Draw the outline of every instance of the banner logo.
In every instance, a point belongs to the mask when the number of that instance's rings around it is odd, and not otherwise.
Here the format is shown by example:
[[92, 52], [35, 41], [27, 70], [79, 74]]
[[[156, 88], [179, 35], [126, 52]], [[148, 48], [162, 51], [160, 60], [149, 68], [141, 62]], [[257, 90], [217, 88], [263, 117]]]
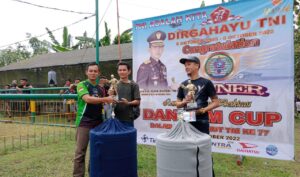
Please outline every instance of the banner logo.
[[205, 71], [208, 76], [213, 80], [224, 80], [228, 78], [232, 73], [234, 69], [234, 62], [233, 58], [228, 55], [227, 53], [223, 52], [218, 52], [209, 56], [205, 64]]
[[248, 143], [244, 143], [240, 142], [239, 144], [243, 147], [241, 148], [254, 148], [259, 147], [257, 145]]
[[230, 14], [230, 10], [229, 10], [225, 8], [220, 6], [221, 7], [219, 7], [212, 12], [211, 15], [210, 15], [213, 21], [213, 23], [217, 23], [226, 22]]
[[266, 153], [271, 156], [275, 156], [278, 152], [278, 148], [277, 147], [273, 145], [270, 145], [266, 147]]

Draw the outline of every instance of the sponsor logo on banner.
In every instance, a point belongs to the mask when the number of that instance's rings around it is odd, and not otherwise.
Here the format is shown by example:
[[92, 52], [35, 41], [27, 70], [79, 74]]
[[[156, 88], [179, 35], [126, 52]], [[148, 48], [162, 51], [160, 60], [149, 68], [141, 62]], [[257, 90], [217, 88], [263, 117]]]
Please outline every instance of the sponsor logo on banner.
[[257, 145], [253, 144], [240, 142], [239, 144], [243, 147], [241, 148], [254, 148], [259, 147]]
[[216, 148], [223, 149], [231, 149], [232, 147], [233, 142], [212, 142], [211, 145]]
[[237, 151], [237, 152], [241, 152], [247, 154], [260, 154], [260, 150], [259, 152], [256, 148], [258, 147], [258, 145], [249, 143], [239, 142], [239, 143], [241, 147], [242, 148], [238, 148]]
[[156, 142], [155, 138], [151, 137], [146, 134], [144, 134], [140, 137], [142, 142], [145, 143], [155, 143]]
[[274, 145], [268, 145], [266, 148], [266, 153], [271, 156], [275, 156], [278, 152], [278, 148]]
[[212, 80], [222, 80], [227, 79], [230, 74], [232, 74], [233, 71], [235, 66], [233, 65], [235, 64], [233, 58], [230, 57], [229, 54], [222, 52], [218, 52], [213, 54], [206, 60], [205, 67], [205, 71]]

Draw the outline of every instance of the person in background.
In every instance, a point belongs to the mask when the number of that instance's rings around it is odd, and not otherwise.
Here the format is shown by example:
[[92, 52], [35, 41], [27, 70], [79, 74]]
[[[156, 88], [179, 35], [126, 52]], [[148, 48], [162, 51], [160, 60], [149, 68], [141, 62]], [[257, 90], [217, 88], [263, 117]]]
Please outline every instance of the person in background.
[[19, 92], [20, 93], [26, 94], [30, 94], [30, 90], [23, 90], [21, 89], [33, 88], [31, 84], [28, 83], [28, 79], [24, 78], [23, 78], [21, 79], [20, 80], [20, 86], [19, 84], [16, 88]]
[[[69, 79], [65, 80], [65, 83], [63, 87], [70, 87], [72, 83], [71, 80], [72, 79]], [[64, 90], [60, 90], [60, 94], [64, 94], [68, 89]]]
[[[10, 119], [12, 117], [11, 113], [10, 102], [9, 100], [4, 100], [5, 110], [5, 114], [7, 114]], [[10, 89], [10, 85], [6, 85], [5, 84], [4, 89], [8, 89], [6, 90]], [[11, 92], [9, 91], [6, 91], [3, 93], [0, 94], [8, 94]]]
[[77, 88], [78, 82], [79, 84], [81, 80], [77, 78], [78, 79], [75, 79], [74, 83], [70, 85], [70, 89], [72, 89], [72, 86], [74, 91], [74, 92], [72, 93], [77, 94]]
[[17, 80], [13, 80], [10, 86], [11, 89], [16, 89], [17, 85], [18, 85]]
[[48, 73], [48, 86], [51, 87], [56, 87], [57, 85], [56, 73], [53, 69], [52, 67]]
[[[26, 78], [22, 78], [21, 80], [20, 78], [20, 85], [15, 88], [18, 90], [18, 93], [26, 94], [30, 94], [32, 92], [29, 90], [23, 90], [26, 89], [33, 88], [31, 84], [29, 84], [27, 79]], [[30, 103], [29, 100], [25, 100], [25, 101], [21, 103], [21, 107], [23, 112], [27, 112], [26, 111], [30, 112], [30, 105], [29, 107]]]

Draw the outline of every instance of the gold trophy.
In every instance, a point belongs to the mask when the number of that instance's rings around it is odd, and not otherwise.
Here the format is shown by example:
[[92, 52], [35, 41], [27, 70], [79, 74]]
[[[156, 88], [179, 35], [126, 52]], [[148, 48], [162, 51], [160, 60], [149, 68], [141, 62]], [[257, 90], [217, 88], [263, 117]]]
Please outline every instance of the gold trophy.
[[[108, 91], [109, 95], [113, 96], [116, 103], [117, 102], [118, 102], [117, 86], [117, 85], [119, 81], [115, 78], [113, 74], [111, 76], [111, 80], [109, 80], [110, 86], [109, 90]], [[111, 113], [111, 117], [115, 118], [113, 117], [115, 117], [114, 110], [116, 105], [113, 103], [111, 103], [110, 106], [112, 109]]]
[[196, 104], [195, 98], [196, 100], [195, 96], [197, 88], [191, 81], [192, 80], [188, 80], [188, 84], [186, 86], [182, 85], [181, 84], [181, 88], [186, 89], [184, 90], [188, 90], [187, 91], [186, 99], [192, 100], [188, 103], [187, 102], [187, 107], [184, 109], [187, 111], [195, 110], [198, 109], [197, 102]]
[[115, 78], [113, 74], [111, 76], [111, 80], [109, 82], [110, 84], [109, 93], [112, 93], [116, 98], [118, 94], [117, 93], [117, 85], [119, 81]]

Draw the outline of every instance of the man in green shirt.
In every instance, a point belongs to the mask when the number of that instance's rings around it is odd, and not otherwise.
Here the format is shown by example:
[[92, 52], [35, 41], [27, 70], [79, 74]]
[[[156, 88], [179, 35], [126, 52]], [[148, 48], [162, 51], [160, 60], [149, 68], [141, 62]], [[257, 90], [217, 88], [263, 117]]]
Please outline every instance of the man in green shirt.
[[99, 86], [96, 82], [96, 80], [100, 73], [98, 65], [95, 63], [91, 63], [87, 65], [85, 74], [86, 74], [88, 79], [79, 83], [77, 86], [78, 100], [78, 108], [76, 120], [76, 125], [77, 129], [76, 134], [76, 148], [75, 153], [74, 164], [73, 177], [81, 177], [85, 176], [85, 157], [87, 148], [89, 141], [89, 133], [91, 129], [99, 125], [102, 121], [102, 115], [103, 103], [113, 103], [113, 97], [103, 97], [105, 96]]
[[120, 62], [118, 65], [118, 74], [120, 78], [120, 80], [117, 85], [117, 92], [119, 100], [116, 103], [116, 105], [114, 109], [115, 117], [121, 121], [122, 122], [128, 125], [133, 127], [135, 118], [134, 115], [133, 108], [140, 105], [140, 95], [139, 88], [138, 84], [134, 82], [129, 80], [129, 78], [128, 78], [131, 73], [131, 68], [129, 64], [125, 62]]

